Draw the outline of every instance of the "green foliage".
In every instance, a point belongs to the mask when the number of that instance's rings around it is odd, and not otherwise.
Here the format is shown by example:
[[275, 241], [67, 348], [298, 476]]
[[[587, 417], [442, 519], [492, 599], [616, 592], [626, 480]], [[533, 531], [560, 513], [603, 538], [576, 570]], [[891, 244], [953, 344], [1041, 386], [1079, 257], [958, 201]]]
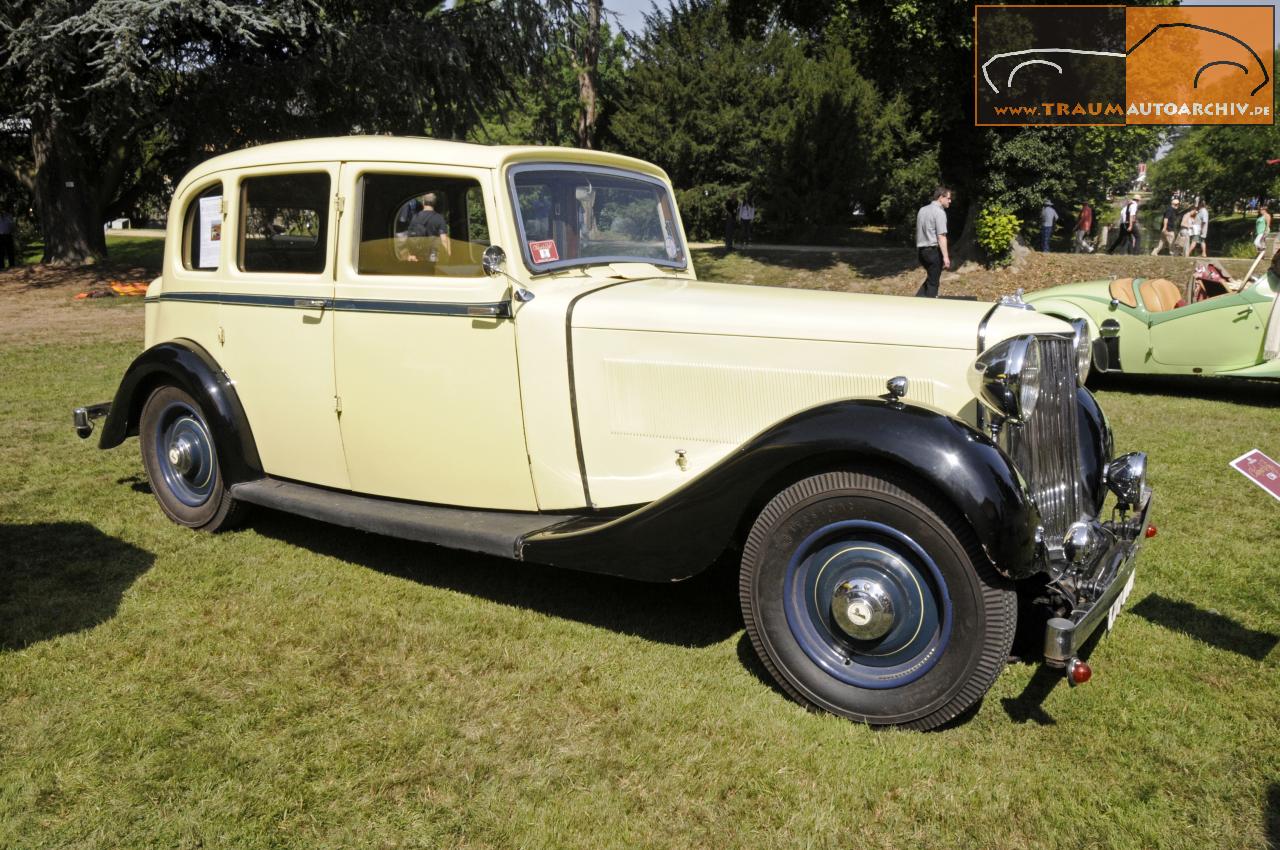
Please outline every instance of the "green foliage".
[[988, 259], [988, 265], [992, 267], [1003, 267], [1011, 264], [1013, 240], [1018, 234], [1021, 223], [1018, 217], [1007, 208], [999, 203], [990, 203], [983, 206], [979, 212], [976, 224], [976, 240]]
[[618, 150], [660, 164], [683, 191], [685, 223], [696, 237], [720, 235], [724, 198], [752, 190], [761, 209], [760, 226], [773, 234], [799, 236], [847, 219], [857, 201], [876, 217], [900, 216], [920, 203], [919, 189], [936, 181], [936, 145], [925, 138], [900, 99], [887, 102], [860, 70], [851, 50], [834, 37], [811, 41], [793, 30], [774, 25], [742, 38], [734, 34], [723, 3], [716, 0], [680, 0], [667, 12], [655, 10], [639, 43], [612, 126]]

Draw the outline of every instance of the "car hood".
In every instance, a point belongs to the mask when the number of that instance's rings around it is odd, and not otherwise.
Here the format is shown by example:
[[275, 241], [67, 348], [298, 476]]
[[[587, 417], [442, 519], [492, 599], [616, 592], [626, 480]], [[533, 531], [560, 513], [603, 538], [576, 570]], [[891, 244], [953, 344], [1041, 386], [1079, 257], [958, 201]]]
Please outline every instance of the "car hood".
[[1109, 301], [1110, 297], [1109, 290], [1111, 281], [1108, 279], [1072, 283], [1060, 285], [1036, 291], [1025, 295], [1025, 300], [1029, 303], [1066, 296], [1084, 296]]
[[[978, 325], [991, 308], [991, 302], [912, 298], [763, 286], [753, 286], [666, 278], [640, 280], [607, 286], [582, 299], [573, 309], [573, 328], [740, 336], [915, 346], [976, 351]], [[1070, 333], [1069, 326], [1057, 319], [1026, 310], [1007, 308], [997, 310], [987, 326], [986, 344], [1023, 333]]]

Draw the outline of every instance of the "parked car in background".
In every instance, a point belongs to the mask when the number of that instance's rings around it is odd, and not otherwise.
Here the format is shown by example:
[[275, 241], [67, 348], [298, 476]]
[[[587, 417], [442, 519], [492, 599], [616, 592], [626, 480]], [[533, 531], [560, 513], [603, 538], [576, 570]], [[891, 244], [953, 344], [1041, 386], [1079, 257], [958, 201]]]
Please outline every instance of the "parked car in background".
[[1020, 616], [1050, 662], [1082, 681], [1089, 670], [1076, 654], [1086, 638], [1111, 622], [1131, 587], [1150, 502], [1142, 453], [1113, 456], [1111, 431], [1093, 396], [1081, 386], [1092, 348], [1085, 321], [1067, 324], [1012, 301], [999, 305], [708, 283], [696, 280], [669, 179], [653, 164], [602, 152], [369, 137], [286, 142], [219, 156], [192, 170], [174, 192], [162, 275], [147, 290], [145, 348], [124, 376], [113, 401], [76, 410], [76, 431], [86, 438], [102, 415], [101, 448], [138, 435], [144, 467], [161, 508], [174, 522], [210, 532], [230, 527], [255, 503], [365, 530], [526, 561], [662, 583], [692, 577], [730, 550], [740, 558], [739, 597], [751, 643], [782, 688], [802, 704], [864, 722], [926, 729], [945, 723], [978, 702], [1004, 667]]
[[1280, 276], [1273, 263], [1273, 270], [1246, 282], [1233, 281], [1213, 265], [1203, 265], [1183, 287], [1164, 279], [1123, 278], [1061, 285], [1032, 293], [1025, 298], [1041, 312], [1064, 319], [1087, 321], [1091, 334], [1103, 341], [1105, 354], [1094, 359], [1098, 371], [1146, 374], [1191, 375], [1280, 379], [1280, 313], [1276, 308]]

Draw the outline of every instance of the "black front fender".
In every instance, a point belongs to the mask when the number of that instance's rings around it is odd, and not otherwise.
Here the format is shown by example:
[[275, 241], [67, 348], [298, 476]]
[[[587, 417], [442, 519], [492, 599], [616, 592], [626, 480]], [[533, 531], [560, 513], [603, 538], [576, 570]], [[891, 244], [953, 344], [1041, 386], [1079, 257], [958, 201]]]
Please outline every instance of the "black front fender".
[[176, 386], [189, 394], [200, 404], [219, 450], [219, 461], [224, 479], [229, 485], [262, 477], [261, 463], [247, 418], [231, 382], [209, 353], [191, 340], [175, 340], [151, 347], [136, 358], [126, 372], [118, 388], [101, 432], [99, 446], [103, 449], [113, 448], [130, 436], [137, 435], [143, 405], [155, 388], [165, 385]]
[[667, 496], [624, 515], [609, 519], [585, 518], [525, 537], [517, 548], [523, 560], [653, 581], [680, 580], [703, 570], [728, 547], [750, 513], [798, 477], [831, 468], [860, 466], [901, 471], [935, 490], [966, 518], [996, 568], [1010, 577], [1023, 577], [1035, 572], [1039, 515], [1006, 455], [984, 435], [962, 422], [920, 407], [869, 400], [849, 400], [814, 407], [774, 425], [750, 440], [715, 466]]

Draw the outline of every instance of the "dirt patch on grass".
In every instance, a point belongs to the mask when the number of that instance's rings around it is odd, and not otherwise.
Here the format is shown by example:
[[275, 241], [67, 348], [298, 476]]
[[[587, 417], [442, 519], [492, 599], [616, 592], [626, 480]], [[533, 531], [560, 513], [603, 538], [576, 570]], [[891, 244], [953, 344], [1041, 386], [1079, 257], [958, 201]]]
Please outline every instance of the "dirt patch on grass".
[[118, 296], [77, 300], [75, 296], [82, 292], [107, 289], [112, 281], [150, 281], [156, 270], [143, 267], [63, 267], [32, 265], [0, 272], [0, 345], [36, 345], [63, 342], [74, 344], [89, 341], [124, 341], [135, 339], [141, 345], [143, 333], [143, 298]]

